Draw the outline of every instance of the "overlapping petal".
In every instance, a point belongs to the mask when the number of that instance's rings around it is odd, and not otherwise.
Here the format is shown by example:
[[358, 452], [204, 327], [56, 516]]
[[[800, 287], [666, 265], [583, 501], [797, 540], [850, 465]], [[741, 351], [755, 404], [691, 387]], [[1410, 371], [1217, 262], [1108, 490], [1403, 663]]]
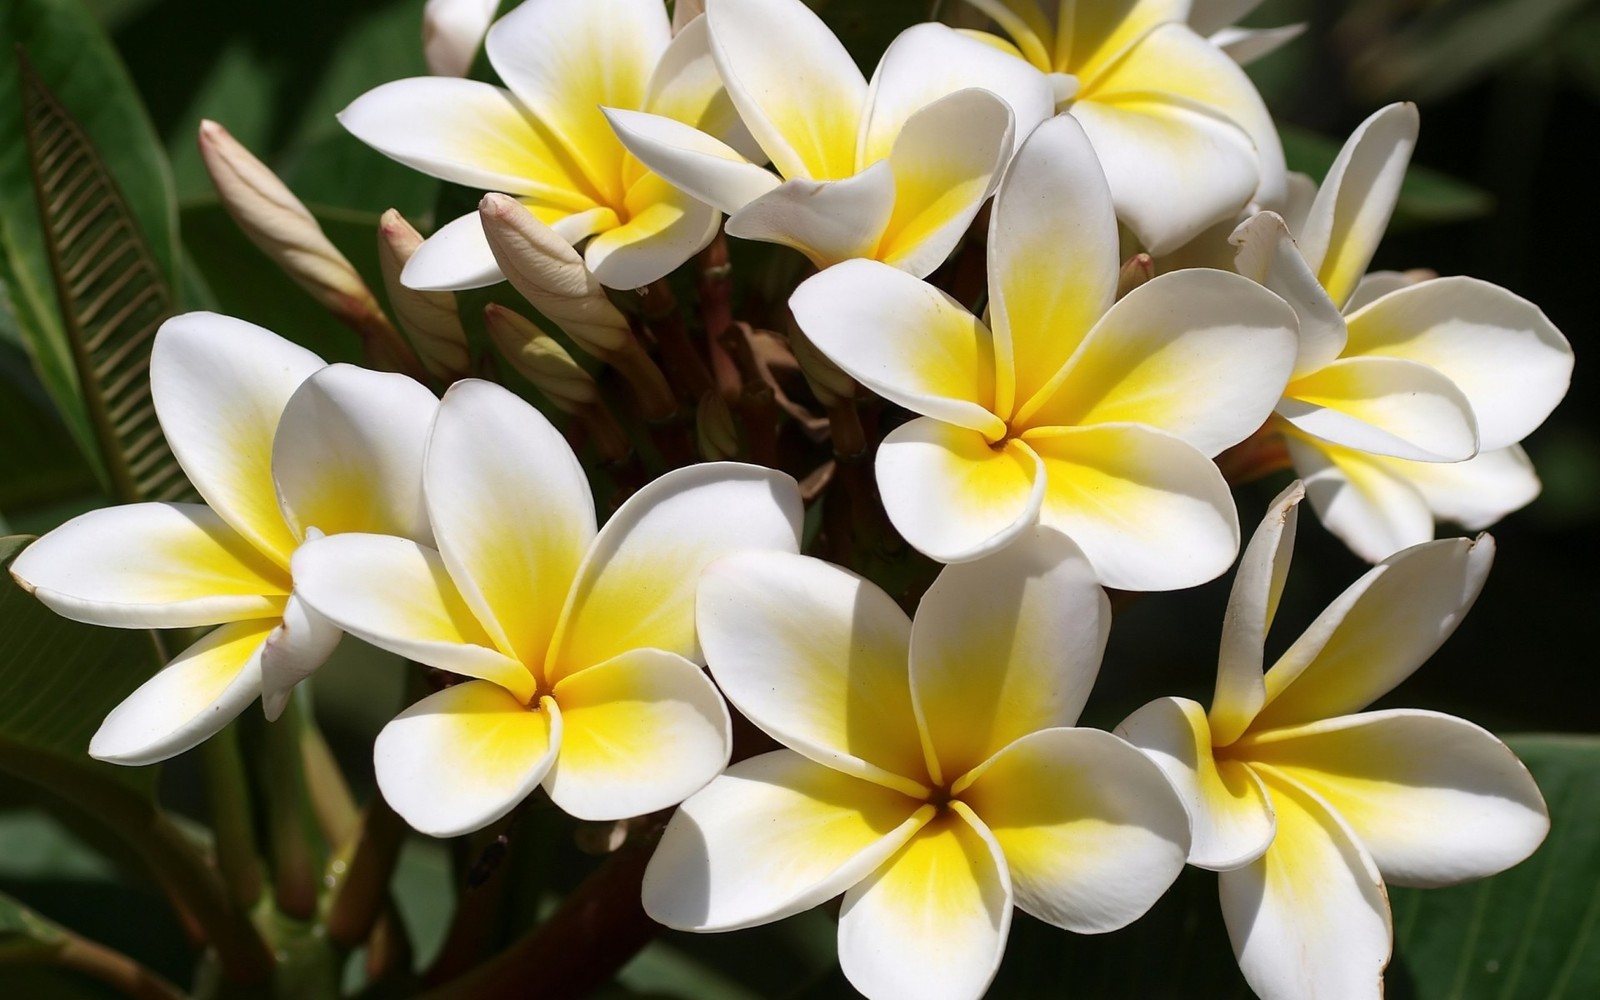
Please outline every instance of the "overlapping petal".
[[260, 659], [263, 645], [278, 623], [276, 618], [235, 622], [217, 628], [185, 650], [111, 711], [89, 743], [89, 754], [95, 758], [124, 765], [141, 765], [159, 762], [194, 747], [225, 727], [261, 693]]
[[473, 615], [502, 651], [528, 664], [541, 665], [555, 631], [560, 611], [581, 563], [597, 533], [593, 498], [583, 470], [564, 438], [541, 413], [503, 387], [469, 379], [453, 385], [440, 405], [428, 450], [425, 477], [428, 510], [438, 539], [439, 553], [453, 583]]
[[960, 562], [980, 557], [1004, 547], [1038, 520], [1047, 485], [1045, 470], [1033, 448], [1021, 439], [1010, 439], [997, 448], [978, 432], [925, 417], [915, 419], [889, 433], [879, 447], [874, 471], [886, 512], [900, 534], [919, 551], [943, 562]]
[[1401, 358], [1362, 356], [1342, 358], [1290, 383], [1276, 411], [1303, 432], [1354, 450], [1416, 461], [1462, 461], [1478, 451], [1477, 425], [1470, 402], [1449, 378], [1429, 366]]
[[618, 819], [644, 815], [678, 803], [704, 786], [729, 763], [731, 724], [724, 701], [700, 667], [674, 654], [651, 649], [637, 649], [563, 679], [553, 688], [553, 698], [560, 708], [562, 731], [558, 757], [543, 783], [553, 802], [566, 813], [584, 820]]
[[854, 987], [869, 999], [912, 995], [937, 1000], [980, 996], [998, 969], [1011, 922], [1013, 899], [1002, 848], [974, 815], [957, 802], [922, 828], [892, 858], [846, 892], [840, 915], [838, 945], [840, 966]]
[[643, 905], [650, 917], [670, 927], [692, 930], [730, 930], [761, 924], [810, 909], [854, 885], [893, 855], [927, 820], [934, 810], [920, 801], [819, 765], [791, 750], [779, 750], [737, 763], [682, 805], [664, 833], [643, 878]]
[[1486, 529], [1509, 513], [1526, 505], [1539, 495], [1541, 483], [1526, 452], [1517, 444], [1501, 449], [1481, 452], [1471, 460], [1459, 463], [1426, 463], [1374, 458], [1371, 464], [1415, 490], [1434, 517], [1456, 523], [1471, 531]]
[[[662, 54], [650, 78], [643, 108], [650, 113], [693, 126], [697, 130], [726, 142], [747, 159], [760, 162], [765, 156], [739, 118], [737, 110], [725, 91], [711, 51], [708, 20], [695, 16], [676, 29], [672, 40]], [[677, 4], [674, 8], [674, 24], [689, 5]]]
[[286, 706], [295, 686], [318, 669], [331, 656], [344, 634], [338, 627], [313, 610], [299, 597], [291, 595], [284, 609], [282, 619], [268, 637], [260, 655], [260, 681], [263, 710], [268, 721], [275, 721]]
[[1047, 486], [1040, 511], [1040, 522], [1063, 531], [1082, 548], [1105, 586], [1129, 590], [1167, 590], [1197, 585], [1218, 576], [1232, 561], [1240, 546], [1237, 517], [1230, 491], [1215, 465], [1186, 442], [1162, 431], [1138, 425], [1106, 424], [1079, 428], [1047, 428], [1030, 431], [1024, 439], [1043, 462]]
[[1404, 548], [1430, 540], [1434, 534], [1434, 516], [1419, 491], [1408, 482], [1390, 473], [1390, 465], [1456, 470], [1477, 460], [1461, 463], [1427, 463], [1381, 458], [1288, 431], [1283, 435], [1296, 471], [1304, 482], [1307, 496], [1324, 526], [1348, 545], [1357, 555], [1375, 563]]
[[885, 160], [861, 172], [825, 182], [794, 177], [741, 208], [725, 222], [727, 234], [740, 238], [778, 243], [802, 252], [819, 268], [853, 258], [871, 256], [895, 208], [895, 185], [892, 165]]
[[1087, 729], [1050, 729], [1027, 735], [997, 754], [960, 795], [991, 830], [1007, 861], [1020, 908], [1047, 922], [1080, 933], [1103, 933], [1124, 926], [1146, 912], [1176, 879], [1190, 850], [1189, 819], [1162, 772], [1134, 747], [1106, 732]]
[[1355, 833], [1387, 881], [1403, 885], [1440, 886], [1493, 875], [1527, 858], [1550, 829], [1548, 813], [1537, 786], [1517, 757], [1489, 732], [1460, 719], [1433, 712], [1394, 710], [1340, 717], [1250, 737], [1240, 751], [1318, 794]]
[[271, 467], [274, 435], [286, 404], [302, 382], [325, 365], [319, 357], [254, 324], [212, 313], [191, 312], [166, 321], [151, 348], [150, 374], [152, 395], [166, 438], [188, 478], [213, 510], [256, 548], [285, 567], [297, 542], [279, 511]]
[[928, 779], [906, 674], [911, 624], [897, 605], [881, 590], [853, 574], [818, 560], [787, 553], [749, 552], [714, 562], [701, 579], [697, 616], [700, 636], [711, 670], [725, 696], [755, 724], [788, 747], [827, 767], [913, 795], [925, 794]]
[[702, 661], [695, 626], [695, 589], [702, 570], [721, 556], [753, 549], [797, 553], [802, 514], [798, 487], [788, 475], [768, 469], [734, 463], [705, 463], [669, 472], [638, 491], [609, 519], [590, 548], [572, 586], [544, 670], [549, 684], [627, 651], [647, 647]]
[[781, 180], [769, 171], [751, 162], [736, 150], [700, 129], [664, 116], [616, 108], [606, 108], [605, 113], [619, 139], [635, 156], [676, 187], [725, 213], [733, 214], [780, 185]]
[[14, 560], [10, 571], [18, 583], [58, 614], [77, 621], [116, 627], [189, 627], [280, 615], [290, 589], [289, 573], [256, 550], [210, 509], [200, 504], [147, 503], [99, 509], [80, 515], [34, 542]]
[[922, 598], [910, 635], [911, 688], [936, 781], [953, 782], [1023, 735], [1040, 729], [1074, 725], [1092, 686], [1110, 629], [1110, 607], [1090, 565], [1073, 541], [1051, 528], [1035, 527], [1009, 546], [982, 559], [945, 568]]
[[389, 805], [414, 828], [431, 836], [448, 837], [476, 830], [505, 815], [537, 786], [552, 764], [562, 740], [561, 716], [552, 699], [544, 697], [537, 706], [526, 706], [500, 686], [482, 680], [461, 683], [425, 698], [398, 715], [379, 733], [373, 749], [377, 783]]
[[713, 240], [721, 220], [719, 211], [677, 190], [659, 176], [645, 175], [631, 186], [626, 197], [629, 219], [594, 236], [583, 250], [586, 264], [603, 286], [621, 289], [642, 288], [670, 273]]
[[486, 236], [479, 213], [475, 211], [443, 225], [419, 246], [402, 269], [401, 280], [406, 287], [422, 290], [464, 290], [492, 285], [505, 279]]
[[1239, 225], [1228, 238], [1237, 248], [1234, 265], [1238, 273], [1263, 286], [1283, 298], [1294, 310], [1298, 319], [1299, 347], [1293, 377], [1297, 378], [1314, 373], [1335, 360], [1344, 352], [1347, 341], [1346, 322], [1295, 243], [1285, 220], [1275, 212], [1261, 212]]

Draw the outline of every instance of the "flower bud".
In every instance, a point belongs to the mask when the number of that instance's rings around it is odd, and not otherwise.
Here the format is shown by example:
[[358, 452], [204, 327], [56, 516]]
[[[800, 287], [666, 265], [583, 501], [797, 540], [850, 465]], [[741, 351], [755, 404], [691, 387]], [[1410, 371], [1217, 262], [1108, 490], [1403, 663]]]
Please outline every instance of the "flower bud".
[[696, 436], [699, 453], [707, 461], [722, 461], [736, 458], [739, 453], [739, 437], [733, 414], [727, 402], [716, 389], [708, 389], [699, 399], [696, 416]]
[[504, 358], [557, 407], [565, 412], [575, 413], [600, 399], [595, 380], [561, 345], [526, 317], [492, 302], [484, 308], [486, 330]]
[[1141, 252], [1133, 255], [1122, 266], [1119, 272], [1116, 293], [1117, 299], [1121, 299], [1134, 289], [1144, 284], [1153, 278], [1155, 273], [1155, 265], [1150, 254]]
[[811, 344], [801, 331], [795, 330], [790, 337], [790, 348], [803, 376], [824, 408], [831, 408], [841, 402], [853, 398], [855, 394], [855, 382]]
[[460, 320], [455, 295], [449, 292], [423, 291], [404, 286], [399, 279], [402, 269], [422, 241], [422, 237], [398, 211], [390, 209], [380, 219], [378, 245], [380, 262], [389, 304], [429, 373], [447, 384], [465, 377], [471, 367], [465, 331]]
[[422, 21], [422, 42], [426, 62], [430, 73], [435, 76], [464, 77], [469, 72], [499, 5], [498, 0], [426, 0]]

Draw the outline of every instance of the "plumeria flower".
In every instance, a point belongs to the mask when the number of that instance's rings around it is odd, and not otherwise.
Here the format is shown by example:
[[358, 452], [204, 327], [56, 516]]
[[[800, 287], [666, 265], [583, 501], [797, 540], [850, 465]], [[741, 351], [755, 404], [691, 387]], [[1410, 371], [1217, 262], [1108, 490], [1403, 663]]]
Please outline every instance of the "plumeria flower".
[[1391, 946], [1391, 915], [1384, 885], [1441, 886], [1484, 877], [1516, 864], [1533, 852], [1549, 830], [1547, 809], [1533, 780], [1511, 751], [1490, 733], [1463, 720], [1434, 712], [1400, 709], [1360, 712], [1408, 677], [1449, 637], [1479, 594], [1495, 549], [1490, 536], [1429, 542], [1408, 549], [1371, 570], [1337, 599], [1263, 676], [1263, 644], [1287, 576], [1302, 490], [1297, 482], [1276, 500], [1241, 560], [1224, 624], [1215, 695], [1209, 712], [1189, 699], [1162, 698], [1133, 713], [1116, 731], [1149, 754], [1181, 791], [1194, 824], [1191, 864], [1219, 871], [1223, 915], [1245, 978], [1264, 1000], [1379, 998]]
[[801, 0], [706, 0], [711, 52], [728, 93], [777, 175], [713, 136], [668, 118], [610, 108], [606, 114], [630, 150], [681, 189], [727, 213], [729, 235], [792, 246], [821, 267], [851, 258], [875, 258], [922, 277], [942, 263], [969, 226], [1022, 137], [1052, 113], [1049, 83], [1005, 54], [940, 24], [921, 24], [901, 34], [887, 49], [870, 85], [837, 38]]
[[811, 278], [797, 289], [789, 304], [810, 341], [864, 385], [921, 416], [887, 434], [877, 454], [876, 473], [886, 512], [906, 541], [937, 560], [954, 563], [991, 553], [1040, 521], [1072, 536], [1108, 586], [1137, 590], [1170, 589], [1203, 583], [1224, 571], [1238, 552], [1238, 526], [1231, 493], [1210, 457], [1258, 429], [1281, 392], [1295, 355], [1294, 314], [1281, 300], [1233, 274], [1196, 270], [1158, 276], [1113, 304], [1119, 272], [1116, 221], [1105, 177], [1080, 124], [1064, 115], [1039, 126], [1018, 154], [998, 192], [991, 220], [988, 263], [991, 322], [985, 323], [932, 286], [870, 260], [846, 262]]
[[1393, 210], [1418, 132], [1416, 107], [1395, 103], [1374, 114], [1351, 135], [1301, 219], [1262, 212], [1235, 232], [1238, 270], [1284, 297], [1298, 312], [1301, 343], [1293, 377], [1277, 410], [1293, 462], [1322, 521], [1357, 553], [1373, 562], [1433, 536], [1435, 517], [1457, 521], [1474, 530], [1485, 527], [1535, 497], [1539, 483], [1518, 442], [1542, 423], [1567, 391], [1574, 359], [1568, 342], [1535, 305], [1497, 286], [1464, 276], [1413, 282], [1389, 272], [1363, 277]]
[[738, 464], [701, 464], [666, 474], [635, 494], [597, 531], [593, 499], [583, 469], [559, 432], [531, 406], [500, 386], [470, 379], [451, 386], [438, 409], [423, 469], [423, 490], [438, 548], [395, 537], [344, 534], [307, 545], [296, 554], [293, 569], [309, 604], [353, 635], [421, 663], [470, 678], [421, 700], [384, 727], [375, 744], [376, 780], [388, 803], [417, 830], [441, 837], [473, 831], [505, 815], [541, 783], [557, 806], [580, 819], [620, 819], [672, 806], [713, 778], [730, 758], [729, 718], [724, 703], [700, 666], [693, 615], [695, 582], [702, 567], [717, 557], [751, 548], [797, 552], [801, 505], [796, 484], [782, 473]]
[[1231, 217], [1252, 200], [1274, 206], [1284, 197], [1285, 169], [1280, 140], [1259, 93], [1235, 61], [1184, 23], [1189, 4], [1173, 0], [1103, 0], [1055, 5], [1038, 0], [966, 0], [995, 19], [1016, 45], [989, 36], [1052, 79], [1058, 108], [1081, 121], [1102, 161], [1120, 218], [1150, 253], [1160, 256], [1188, 242], [1208, 226]]
[[334, 365], [260, 327], [214, 313], [189, 313], [164, 323], [151, 349], [151, 391], [157, 416], [175, 457], [206, 504], [150, 502], [96, 510], [72, 519], [30, 545], [11, 567], [19, 583], [60, 615], [91, 624], [132, 628], [186, 628], [221, 625], [185, 650], [111, 712], [90, 743], [90, 755], [119, 764], [149, 764], [182, 753], [216, 733], [260, 695], [269, 719], [281, 712], [294, 685], [326, 661], [340, 638], [339, 630], [305, 605], [291, 574], [291, 555], [308, 539], [349, 531], [384, 532], [424, 542], [431, 540], [421, 498], [423, 450], [437, 400], [424, 387], [404, 376]]
[[[438, 77], [393, 81], [364, 94], [338, 115], [342, 124], [361, 140], [402, 163], [450, 182], [518, 196], [534, 215], [575, 247], [587, 240], [584, 258], [603, 285], [617, 289], [644, 286], [670, 272], [711, 241], [720, 220], [717, 212], [653, 175], [620, 145], [600, 111], [601, 105], [648, 111], [687, 122], [741, 148], [751, 148], [710, 62], [704, 22], [692, 22], [674, 37], [661, 0], [527, 0], [491, 27], [485, 43], [488, 60], [510, 90], [475, 81]], [[501, 275], [475, 212], [446, 224], [419, 248], [402, 273], [405, 284], [416, 288], [459, 289], [498, 283]]]
[[713, 564], [702, 579], [697, 618], [710, 669], [731, 703], [786, 748], [739, 762], [686, 802], [669, 824], [644, 876], [644, 909], [660, 923], [693, 931], [733, 930], [781, 919], [844, 893], [837, 947], [845, 976], [867, 997], [977, 998], [993, 977], [1005, 947], [1013, 906], [1053, 925], [1084, 934], [1115, 930], [1142, 915], [1177, 877], [1190, 842], [1183, 808], [1155, 765], [1108, 732], [1073, 727], [1093, 683], [1109, 629], [1109, 605], [1085, 559], [1068, 538], [1040, 526], [1024, 542], [986, 559], [944, 569], [911, 621], [883, 591], [847, 571], [808, 557], [762, 551], [732, 556]]

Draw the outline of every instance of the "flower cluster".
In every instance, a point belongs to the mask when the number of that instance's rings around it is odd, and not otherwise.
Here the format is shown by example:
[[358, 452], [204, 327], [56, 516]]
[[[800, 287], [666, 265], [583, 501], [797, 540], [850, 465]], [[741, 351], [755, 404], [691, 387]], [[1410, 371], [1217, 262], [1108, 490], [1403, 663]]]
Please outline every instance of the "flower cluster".
[[[797, 0], [593, 0], [527, 0], [489, 27], [485, 3], [430, 0], [428, 54], [441, 76], [391, 82], [354, 100], [339, 121], [376, 150], [439, 178], [487, 192], [480, 209], [420, 240], [402, 218], [384, 218], [392, 304], [443, 396], [409, 376], [334, 364], [245, 321], [196, 312], [166, 322], [150, 357], [153, 402], [172, 451], [205, 503], [141, 503], [82, 514], [33, 543], [12, 565], [16, 580], [62, 616], [124, 629], [214, 626], [105, 719], [89, 753], [120, 764], [150, 764], [197, 746], [259, 698], [271, 719], [347, 634], [427, 667], [431, 691], [385, 726], [373, 750], [380, 793], [417, 830], [443, 838], [504, 818], [537, 789], [573, 818], [618, 821], [676, 807], [642, 883], [646, 912], [672, 928], [721, 932], [776, 920], [840, 896], [839, 959], [852, 984], [869, 997], [977, 998], [998, 970], [1014, 908], [1073, 933], [1113, 931], [1145, 914], [1187, 863], [1220, 872], [1223, 915], [1245, 977], [1261, 997], [1379, 997], [1391, 942], [1385, 882], [1433, 886], [1494, 873], [1530, 855], [1549, 827], [1539, 790], [1506, 746], [1469, 722], [1427, 711], [1359, 711], [1416, 670], [1451, 633], [1483, 587], [1494, 540], [1433, 539], [1437, 518], [1480, 530], [1533, 498], [1539, 485], [1519, 445], [1565, 394], [1573, 359], [1566, 341], [1533, 304], [1475, 278], [1368, 274], [1418, 132], [1414, 106], [1384, 107], [1353, 134], [1319, 188], [1287, 170], [1272, 119], [1237, 61], [1289, 35], [1228, 28], [1243, 3], [970, 1], [999, 34], [917, 24], [891, 43], [869, 81], [820, 18]], [[1106, 589], [1160, 592], [1214, 580], [1239, 557], [1241, 532], [1223, 452], [1275, 442], [1301, 479], [1268, 509], [1235, 574], [1212, 707], [1165, 697], [1109, 732], [1077, 727], [1112, 625]], [[1357, 553], [1376, 564], [1264, 672], [1263, 643], [1284, 585], [1301, 498]], [[797, 249], [812, 266], [772, 330], [733, 317], [723, 235]], [[534, 305], [548, 329], [497, 303], [485, 318], [492, 339], [564, 426], [506, 387], [476, 378], [452, 294], [506, 279]], [[704, 342], [694, 342], [664, 279], [694, 258]], [[944, 565], [923, 594], [884, 564], [913, 565], [912, 549]], [[503, 87], [463, 78], [480, 42]], [[246, 226], [267, 211], [244, 185], [228, 205]], [[733, 711], [759, 730], [757, 752], [735, 755]], [[592, 481], [621, 501], [601, 524]], [[827, 435], [834, 453], [812, 469], [806, 458]]]

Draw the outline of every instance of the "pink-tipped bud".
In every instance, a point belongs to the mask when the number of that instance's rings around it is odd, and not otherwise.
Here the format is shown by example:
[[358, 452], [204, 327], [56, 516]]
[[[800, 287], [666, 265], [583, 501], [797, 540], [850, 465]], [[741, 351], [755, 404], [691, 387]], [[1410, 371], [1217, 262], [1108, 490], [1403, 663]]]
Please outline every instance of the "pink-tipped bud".
[[389, 303], [405, 333], [409, 336], [421, 362], [431, 375], [446, 383], [466, 377], [470, 369], [470, 358], [466, 333], [460, 320], [455, 294], [448, 292], [418, 290], [402, 285], [400, 272], [422, 241], [421, 235], [397, 210], [389, 209], [380, 219], [378, 245], [380, 263]]
[[1121, 267], [1118, 277], [1116, 297], [1120, 299], [1136, 288], [1151, 280], [1155, 274], [1155, 265], [1150, 254], [1141, 252], [1130, 257]]

